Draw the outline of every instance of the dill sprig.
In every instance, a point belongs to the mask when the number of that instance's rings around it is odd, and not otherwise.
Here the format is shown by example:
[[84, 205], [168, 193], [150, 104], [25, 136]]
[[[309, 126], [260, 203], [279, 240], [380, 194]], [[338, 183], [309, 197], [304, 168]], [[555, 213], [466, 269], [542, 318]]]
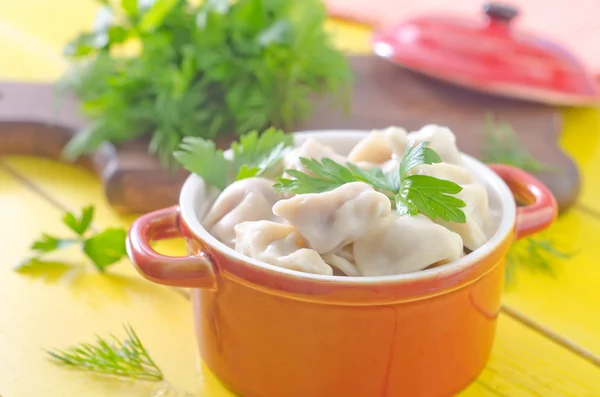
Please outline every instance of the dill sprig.
[[557, 247], [556, 242], [545, 233], [524, 239], [513, 244], [507, 255], [507, 260], [505, 278], [507, 287], [511, 287], [514, 283], [516, 276], [517, 268], [525, 269], [532, 273], [544, 274], [548, 276], [554, 276], [556, 266], [559, 262], [573, 257], [576, 252], [567, 252]]
[[121, 341], [111, 333], [110, 338], [103, 338], [97, 335], [95, 344], [83, 343], [63, 349], [56, 349], [47, 351], [53, 362], [75, 369], [142, 380], [163, 381], [163, 373], [150, 356], [134, 330], [130, 325], [124, 325], [127, 337]]
[[512, 126], [505, 122], [498, 122], [492, 113], [487, 113], [485, 119], [483, 130], [483, 138], [482, 155], [481, 160], [487, 163], [497, 163], [511, 165], [529, 172], [550, 171], [551, 167], [537, 160], [525, 147], [515, 132]]

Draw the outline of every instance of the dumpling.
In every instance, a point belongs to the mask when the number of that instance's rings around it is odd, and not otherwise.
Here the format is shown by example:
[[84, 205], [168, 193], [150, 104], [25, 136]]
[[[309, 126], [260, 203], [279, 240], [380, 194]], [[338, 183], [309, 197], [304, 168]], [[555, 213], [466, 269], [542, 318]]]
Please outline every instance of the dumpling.
[[422, 127], [419, 131], [409, 133], [407, 137], [408, 141], [414, 141], [418, 143], [426, 141], [430, 142], [429, 147], [437, 152], [443, 162], [460, 165], [462, 165], [462, 159], [456, 144], [456, 137], [449, 128], [433, 124]]
[[352, 245], [348, 245], [341, 250], [335, 253], [326, 254], [322, 256], [323, 260], [328, 264], [348, 276], [362, 276], [356, 265], [354, 261], [352, 250]]
[[329, 158], [337, 163], [344, 164], [348, 161], [346, 157], [341, 155], [331, 148], [322, 144], [314, 138], [308, 138], [303, 144], [287, 153], [284, 157], [284, 168], [298, 170], [306, 173], [306, 171], [301, 162], [300, 157], [310, 158], [319, 160], [325, 157]]
[[472, 184], [476, 183], [476, 180], [472, 173], [466, 168], [458, 165], [446, 163], [436, 163], [434, 164], [423, 164], [412, 169], [408, 174], [415, 175], [422, 175], [431, 176], [440, 179], [448, 180], [456, 183], [460, 185], [467, 184]]
[[358, 143], [350, 152], [348, 158], [351, 161], [365, 161], [377, 164], [382, 163], [391, 158], [392, 154], [392, 151], [384, 132], [380, 131], [372, 131], [369, 135]]
[[324, 261], [316, 251], [305, 248], [306, 244], [293, 225], [277, 223], [269, 221], [255, 221], [253, 222], [243, 222], [235, 226], [235, 250], [249, 257], [280, 267], [309, 273], [329, 275], [333, 274], [332, 268]]
[[464, 167], [452, 164], [442, 163], [427, 165], [422, 165], [414, 168], [410, 173], [414, 175], [426, 175], [455, 182], [461, 186], [463, 190], [454, 196], [465, 202], [466, 206], [462, 209], [466, 216], [466, 222], [462, 223], [446, 222], [439, 219], [435, 222], [459, 234], [462, 238], [465, 246], [470, 250], [474, 250], [478, 248], [487, 241], [486, 231], [488, 219], [490, 219], [489, 202], [486, 188], [482, 185], [477, 183], [476, 179], [470, 171]]
[[488, 239], [485, 232], [487, 223], [490, 218], [489, 203], [487, 191], [485, 186], [477, 184], [467, 184], [462, 186], [463, 190], [454, 196], [465, 202], [466, 206], [462, 208], [466, 216], [466, 223], [461, 223], [447, 222], [438, 219], [436, 222], [461, 236], [465, 247], [472, 251], [482, 246]]
[[321, 254], [335, 252], [365, 234], [380, 218], [391, 214], [391, 202], [387, 196], [374, 190], [372, 186], [362, 182], [353, 182], [341, 186], [331, 191], [317, 194], [301, 194], [288, 199], [277, 202], [273, 207], [273, 213], [283, 218], [296, 227], [308, 243], [309, 247]]
[[239, 223], [246, 221], [269, 220], [275, 221], [279, 219], [272, 212], [272, 205], [284, 196], [275, 193], [272, 187], [273, 182], [263, 178], [255, 178], [243, 179], [235, 182], [228, 186], [218, 197], [204, 219], [203, 224], [210, 233], [219, 240], [232, 248], [235, 243], [235, 235], [234, 226]]
[[365, 138], [356, 145], [349, 154], [348, 159], [353, 162], [365, 162], [375, 164], [380, 164], [384, 163], [392, 158], [393, 151], [393, 147], [397, 146], [402, 147], [402, 152], [407, 145], [406, 136], [406, 130], [396, 127], [391, 127], [384, 130], [374, 130]]
[[430, 265], [451, 262], [460, 258], [463, 248], [463, 242], [459, 235], [432, 221], [424, 215], [410, 216], [398, 216], [394, 214], [382, 219], [363, 237], [353, 243], [353, 252], [356, 265], [363, 276], [385, 276], [412, 272], [424, 269]]

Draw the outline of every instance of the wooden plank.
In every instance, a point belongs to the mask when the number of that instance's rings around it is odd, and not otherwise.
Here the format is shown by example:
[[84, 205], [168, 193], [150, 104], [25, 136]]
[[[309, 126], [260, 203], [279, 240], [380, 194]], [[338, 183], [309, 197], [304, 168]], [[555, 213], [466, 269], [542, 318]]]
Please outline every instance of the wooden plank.
[[475, 383], [462, 393], [460, 397], [478, 397], [483, 396], [506, 397], [538, 397], [561, 396], [569, 397], [598, 396], [600, 392], [600, 384], [596, 372], [600, 369], [563, 348], [543, 338], [537, 333], [517, 322], [505, 315], [500, 315], [496, 341], [489, 363]]
[[600, 221], [575, 208], [562, 216], [552, 228], [549, 235], [554, 239], [557, 247], [574, 253], [573, 258], [563, 261], [553, 262], [555, 271], [553, 276], [521, 270], [516, 276], [514, 287], [504, 295], [504, 303], [565, 339], [578, 345], [595, 356], [600, 357], [600, 317], [593, 314], [600, 312], [600, 291], [597, 286], [600, 273], [597, 259], [600, 254], [600, 245], [596, 242], [600, 232]]
[[[478, 380], [464, 392], [464, 396], [589, 396], [594, 396], [600, 394], [600, 385], [595, 380], [600, 377], [600, 369], [578, 356], [550, 341], [538, 333], [502, 314], [499, 324], [497, 339], [489, 364]], [[40, 159], [22, 158], [5, 159], [9, 166], [34, 183], [29, 189], [39, 189], [59, 206], [78, 208], [88, 203], [94, 203], [97, 207], [98, 213], [97, 224], [101, 227], [121, 222], [128, 223], [131, 219], [120, 219], [104, 202], [99, 181], [91, 172], [62, 164]], [[202, 367], [200, 381], [196, 389], [202, 396], [219, 397], [232, 397], [207, 369]], [[136, 319], [148, 334], [148, 338], [154, 338], [154, 332], [164, 332], [164, 319], [153, 316], [149, 319]], [[194, 341], [187, 337], [189, 330], [189, 324], [183, 327], [187, 347], [186, 354], [194, 350]], [[50, 219], [57, 219], [52, 216], [39, 225], [38, 230], [48, 230], [59, 222], [50, 223]], [[174, 246], [163, 244], [162, 251], [172, 253], [181, 253], [181, 245], [174, 252]], [[188, 360], [181, 363], [179, 368], [185, 373], [192, 370]], [[51, 204], [45, 204], [43, 208], [58, 214], [58, 210]], [[190, 316], [189, 312], [184, 312], [178, 322], [185, 322]], [[33, 205], [30, 216], [35, 219], [37, 205]], [[180, 341], [169, 340], [163, 344], [169, 345], [173, 343], [179, 346]], [[122, 263], [117, 270], [130, 274], [127, 269], [122, 269]], [[79, 330], [79, 325], [75, 334], [86, 336], [84, 332]], [[96, 329], [86, 324], [85, 328], [91, 332]], [[71, 341], [74, 333], [70, 332], [68, 337], [62, 337]], [[79, 321], [84, 318], [86, 323], [88, 315], [82, 315]], [[148, 342], [149, 347], [154, 351], [155, 347]], [[59, 374], [52, 372], [59, 378]], [[51, 393], [47, 397], [54, 397]], [[184, 347], [178, 349], [183, 351]]]

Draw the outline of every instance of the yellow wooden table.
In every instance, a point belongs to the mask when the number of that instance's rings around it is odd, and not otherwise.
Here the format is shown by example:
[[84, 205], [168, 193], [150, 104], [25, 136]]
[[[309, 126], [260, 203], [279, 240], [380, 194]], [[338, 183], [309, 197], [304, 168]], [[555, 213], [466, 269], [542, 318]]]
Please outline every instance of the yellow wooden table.
[[[115, 265], [109, 274], [101, 275], [85, 266], [78, 251], [67, 251], [56, 258], [75, 263], [73, 267], [58, 268], [50, 275], [20, 275], [11, 268], [28, 255], [30, 242], [43, 232], [65, 232], [59, 221], [65, 209], [76, 211], [91, 202], [97, 208], [96, 227], [126, 226], [133, 220], [118, 217], [105, 202], [98, 177], [80, 168], [36, 158], [7, 157], [0, 159], [0, 241], [2, 255], [0, 270], [0, 397], [149, 396], [157, 384], [123, 381], [64, 369], [49, 363], [43, 353], [42, 348], [63, 347], [83, 341], [91, 341], [94, 334], [122, 333], [121, 324], [127, 322], [135, 328], [173, 387], [196, 396], [222, 397], [231, 396], [197, 359], [190, 305], [186, 297], [170, 289], [148, 283], [136, 274], [127, 259]], [[561, 144], [576, 160], [583, 174], [583, 191], [576, 207], [560, 218], [550, 233], [563, 250], [578, 252], [574, 258], [558, 265], [554, 277], [519, 271], [513, 288], [506, 293], [495, 344], [488, 366], [481, 375], [461, 396], [508, 396], [513, 397], [600, 396], [600, 213], [600, 177], [596, 176], [600, 169], [600, 118], [597, 110], [572, 109], [564, 112], [566, 122]], [[92, 0], [40, 0], [16, 1], [2, 0], [0, 4], [0, 79], [35, 81], [53, 81], [64, 71], [66, 65], [60, 54], [62, 45], [77, 32], [92, 25], [97, 8]], [[357, 26], [332, 22], [331, 26], [341, 47], [349, 51], [368, 51], [368, 30]], [[182, 244], [170, 243], [162, 246], [162, 250], [182, 252]]]

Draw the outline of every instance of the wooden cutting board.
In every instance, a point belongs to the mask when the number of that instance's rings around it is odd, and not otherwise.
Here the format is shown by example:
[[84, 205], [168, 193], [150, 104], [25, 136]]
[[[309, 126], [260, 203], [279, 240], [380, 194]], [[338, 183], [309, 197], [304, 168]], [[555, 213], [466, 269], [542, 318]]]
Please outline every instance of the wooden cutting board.
[[[392, 125], [402, 126], [409, 130], [417, 129], [425, 124], [434, 123], [449, 126], [456, 135], [461, 151], [479, 157], [482, 141], [481, 133], [486, 114], [492, 112], [496, 119], [511, 124], [527, 148], [539, 160], [551, 166], [555, 170], [536, 174], [556, 195], [562, 212], [573, 204], [579, 191], [580, 179], [576, 166], [557, 145], [562, 122], [558, 110], [546, 106], [498, 98], [468, 91], [438, 82], [405, 70], [373, 56], [354, 56], [349, 59], [355, 74], [355, 82], [350, 115], [337, 110], [325, 101], [315, 101], [315, 111], [310, 121], [298, 126], [295, 130], [348, 128], [357, 129], [383, 128]], [[35, 155], [58, 159], [64, 145], [86, 121], [79, 115], [75, 100], [69, 100], [58, 106], [52, 85], [16, 83], [0, 83], [0, 155]], [[146, 153], [147, 143], [143, 141], [134, 141], [118, 147], [106, 144], [90, 156], [76, 162], [95, 171], [102, 179], [108, 201], [121, 213], [138, 213], [150, 211], [177, 203], [180, 188], [187, 175], [185, 171], [171, 173], [162, 169], [158, 161]], [[229, 146], [229, 139], [223, 138], [217, 143], [222, 147]]]

